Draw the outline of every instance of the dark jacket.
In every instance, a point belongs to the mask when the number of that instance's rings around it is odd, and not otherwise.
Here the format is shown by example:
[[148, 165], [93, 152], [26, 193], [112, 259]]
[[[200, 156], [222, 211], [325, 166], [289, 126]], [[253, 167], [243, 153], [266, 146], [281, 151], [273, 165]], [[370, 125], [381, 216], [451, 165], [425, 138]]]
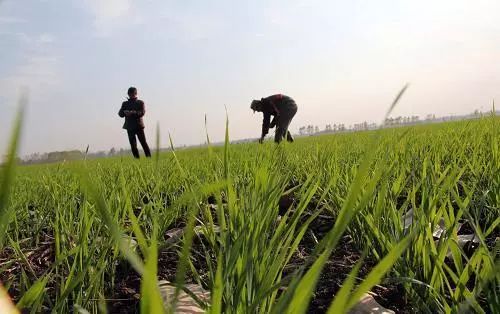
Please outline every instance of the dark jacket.
[[[295, 103], [293, 99], [287, 96], [281, 94], [277, 94], [261, 99], [262, 105], [263, 118], [262, 129], [262, 137], [269, 133], [269, 127], [273, 128], [276, 124], [276, 117], [279, 115], [275, 108], [279, 111], [286, 110], [288, 104]], [[275, 117], [271, 123], [271, 116]]]
[[[125, 121], [123, 127], [124, 129], [131, 130], [144, 129], [143, 117], [145, 113], [145, 106], [143, 101], [138, 99], [130, 99], [124, 102], [123, 102], [118, 114], [120, 117], [124, 117]], [[135, 111], [135, 112], [126, 117], [125, 112], [126, 110], [131, 111]]]

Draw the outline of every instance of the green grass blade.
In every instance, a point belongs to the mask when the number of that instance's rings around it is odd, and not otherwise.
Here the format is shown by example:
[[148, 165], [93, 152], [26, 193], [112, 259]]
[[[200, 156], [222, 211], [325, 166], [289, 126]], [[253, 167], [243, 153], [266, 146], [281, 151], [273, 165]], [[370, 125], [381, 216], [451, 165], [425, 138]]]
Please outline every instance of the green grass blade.
[[11, 219], [12, 211], [9, 207], [9, 196], [13, 184], [15, 167], [16, 167], [16, 159], [21, 133], [22, 125], [24, 114], [24, 109], [28, 102], [28, 98], [27, 94], [22, 94], [18, 103], [18, 109], [8, 149], [7, 159], [4, 165], [1, 166], [0, 199], [0, 248], [3, 247], [3, 243], [9, 223]]
[[354, 286], [356, 278], [362, 265], [364, 261], [364, 258], [361, 258], [356, 264], [342, 285], [341, 289], [337, 293], [334, 298], [334, 300], [330, 306], [327, 312], [329, 314], [342, 313], [346, 311], [347, 305], [350, 298], [350, 294]]
[[49, 279], [49, 276], [45, 276], [40, 278], [31, 286], [29, 290], [24, 293], [22, 297], [16, 305], [18, 309], [22, 309], [29, 308], [35, 303], [39, 301], [40, 299], [44, 297], [44, 290]]
[[148, 254], [141, 283], [141, 313], [163, 313], [165, 308], [164, 307], [162, 298], [159, 291], [159, 287], [157, 277], [157, 266], [158, 260], [157, 241], [153, 238]]
[[410, 234], [397, 244], [377, 265], [373, 268], [365, 279], [361, 283], [355, 291], [353, 292], [345, 310], [348, 310], [357, 303], [364, 293], [368, 292], [371, 288], [378, 284], [383, 277], [391, 268], [396, 261], [402, 254], [410, 244], [413, 238], [413, 234]]

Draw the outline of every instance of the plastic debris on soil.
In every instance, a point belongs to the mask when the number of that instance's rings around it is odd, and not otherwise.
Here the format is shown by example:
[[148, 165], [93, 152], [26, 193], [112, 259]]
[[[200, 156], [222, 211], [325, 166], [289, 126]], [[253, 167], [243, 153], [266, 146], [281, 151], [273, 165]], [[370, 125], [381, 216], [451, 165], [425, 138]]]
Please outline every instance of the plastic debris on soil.
[[395, 314], [395, 312], [389, 309], [385, 308], [376, 301], [372, 295], [365, 293], [361, 298], [359, 302], [349, 311], [349, 314]]
[[411, 209], [407, 211], [403, 217], [404, 229], [404, 230], [405, 235], [408, 231], [413, 222], [413, 218], [414, 214], [413, 213], [413, 209]]
[[[205, 310], [196, 302], [194, 298], [185, 292], [186, 291], [181, 290], [178, 296], [173, 313], [205, 313]], [[167, 281], [162, 279], [159, 283], [160, 292], [164, 303], [165, 309], [168, 312], [172, 311], [172, 307], [176, 288]], [[183, 287], [188, 290], [200, 300], [207, 303], [210, 299], [210, 292], [204, 289], [200, 285], [194, 284], [188, 284]]]
[[[349, 314], [395, 314], [395, 312], [382, 306], [375, 300], [371, 294], [365, 293], [360, 300], [349, 312]], [[181, 290], [178, 296], [175, 308], [172, 313], [205, 313], [205, 311], [195, 299], [185, 291]], [[164, 302], [166, 312], [167, 311], [171, 311], [176, 289], [170, 282], [163, 280], [159, 282], [160, 292]], [[188, 284], [184, 287], [200, 300], [200, 301], [208, 303], [210, 300], [210, 292], [204, 289], [200, 285], [194, 284]]]
[[167, 238], [166, 242], [167, 244], [171, 244], [179, 242], [182, 237], [184, 233], [184, 230], [181, 228], [175, 228], [166, 232], [166, 234], [165, 234]]
[[[167, 238], [166, 243], [169, 244], [174, 244], [180, 241], [184, 235], [185, 231], [183, 228], [175, 228], [166, 232], [165, 234]], [[205, 225], [199, 225], [193, 228], [196, 235], [201, 236], [199, 235], [204, 235], [206, 231], [207, 233], [207, 228], [211, 228], [212, 231], [216, 233], [220, 232], [220, 227], [216, 225], [209, 225], [211, 226]]]
[[[474, 233], [469, 234], [465, 234], [457, 235], [457, 240], [456, 242], [459, 247], [463, 249], [463, 248], [468, 247], [474, 249], [477, 247], [480, 241], [479, 237]], [[442, 217], [434, 228], [433, 232], [433, 236], [437, 245], [442, 236], [446, 233], [445, 221]], [[404, 226], [404, 233], [406, 234], [409, 230], [413, 222], [414, 216], [413, 209], [409, 209], [402, 218]], [[456, 228], [456, 232], [459, 233], [462, 228], [464, 224], [468, 223], [466, 219], [465, 222], [458, 223]], [[447, 254], [448, 259], [449, 258], [453, 257], [450, 249]]]

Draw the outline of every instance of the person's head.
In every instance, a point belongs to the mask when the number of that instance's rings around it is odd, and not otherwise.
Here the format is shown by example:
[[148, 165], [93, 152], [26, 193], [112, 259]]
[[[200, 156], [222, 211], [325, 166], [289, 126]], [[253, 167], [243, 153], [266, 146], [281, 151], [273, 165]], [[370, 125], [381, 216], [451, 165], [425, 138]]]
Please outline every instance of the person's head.
[[256, 111], [261, 112], [262, 110], [262, 104], [261, 100], [253, 100], [251, 103], [250, 109], [251, 108], [254, 112]]
[[137, 88], [133, 87], [129, 87], [127, 93], [130, 99], [134, 99], [137, 98]]

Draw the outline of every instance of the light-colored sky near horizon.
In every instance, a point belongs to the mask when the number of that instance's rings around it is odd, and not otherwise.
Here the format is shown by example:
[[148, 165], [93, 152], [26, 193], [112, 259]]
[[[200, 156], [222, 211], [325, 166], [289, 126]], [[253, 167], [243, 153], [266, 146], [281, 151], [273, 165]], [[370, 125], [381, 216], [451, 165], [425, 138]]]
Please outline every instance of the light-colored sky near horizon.
[[230, 1], [34, 0], [24, 1], [0, 0], [0, 152], [5, 150], [14, 116], [19, 87], [28, 86], [30, 94], [22, 140], [22, 154], [71, 149], [84, 149], [88, 143], [93, 151], [128, 147], [128, 141], [117, 113], [129, 85], [138, 86], [140, 96], [146, 103], [146, 133], [153, 144], [156, 124], [160, 125], [162, 146], [167, 146], [169, 132], [177, 144], [197, 144], [205, 141], [204, 114], [208, 115], [208, 130], [213, 142], [224, 138], [225, 105], [230, 121], [231, 139], [259, 136], [262, 117], [249, 109], [250, 101], [276, 93], [288, 94], [298, 102], [299, 111], [291, 126], [293, 131], [306, 124], [319, 125], [322, 129], [326, 123], [353, 123], [380, 120], [395, 95], [406, 82], [412, 84], [393, 115], [457, 114], [490, 109], [493, 98], [500, 99], [500, 0], [394, 1], [390, 0], [368, 1], [294, 0], [272, 1]]

